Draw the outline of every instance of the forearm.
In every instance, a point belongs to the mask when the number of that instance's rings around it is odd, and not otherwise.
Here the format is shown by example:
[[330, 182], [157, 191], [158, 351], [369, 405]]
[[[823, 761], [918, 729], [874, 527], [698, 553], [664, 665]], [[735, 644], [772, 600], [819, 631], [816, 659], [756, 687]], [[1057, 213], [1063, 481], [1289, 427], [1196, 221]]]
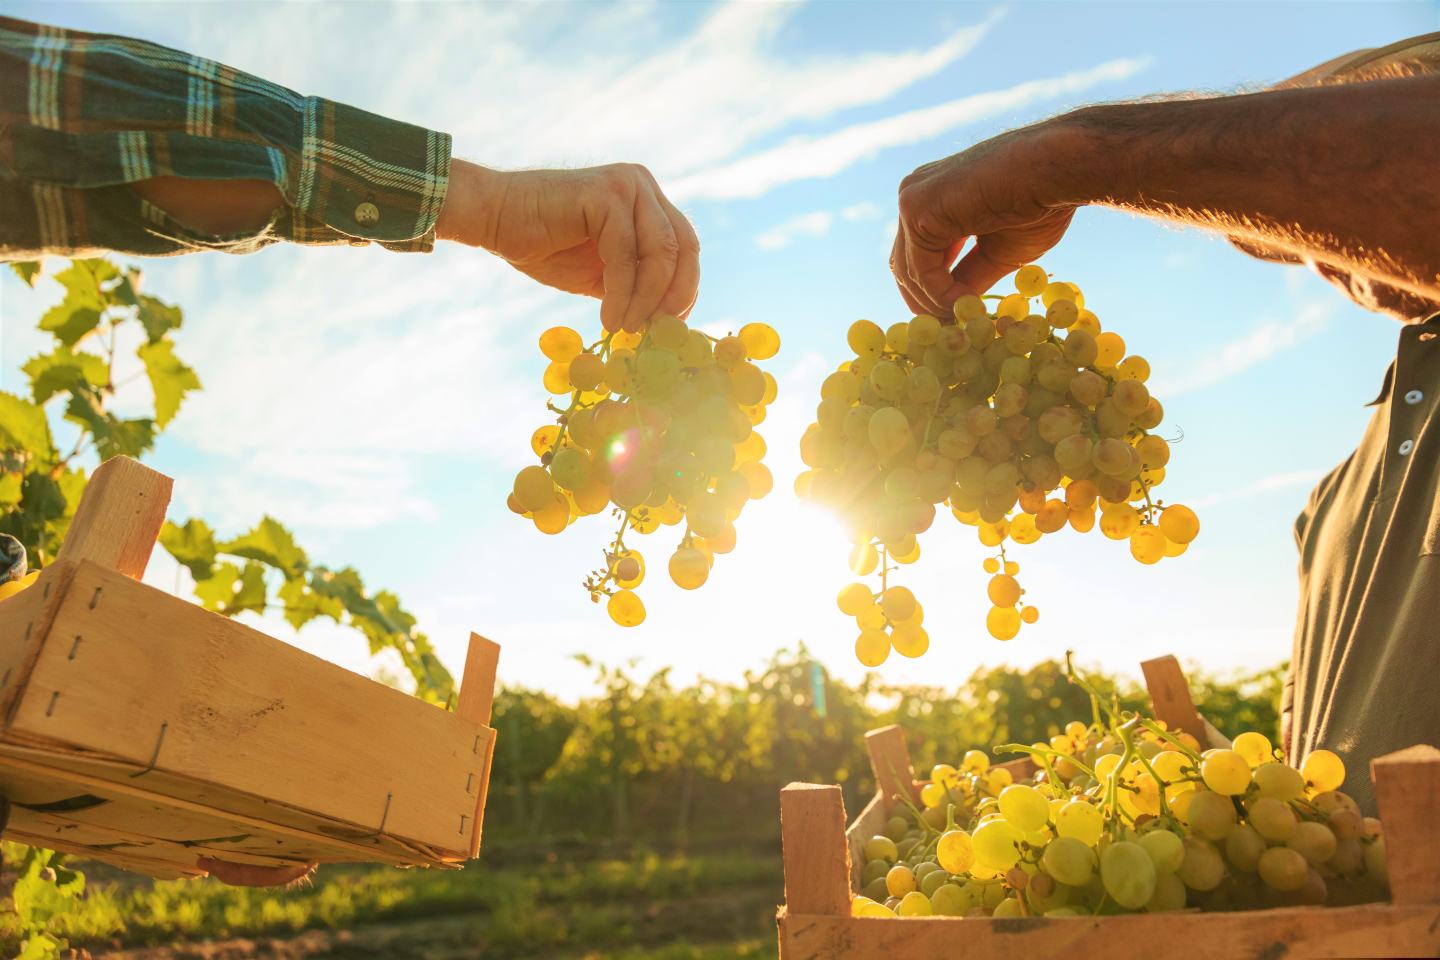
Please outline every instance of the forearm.
[[1435, 153], [1423, 145], [1440, 142], [1440, 77], [1420, 77], [1342, 86], [1280, 90], [1220, 98], [1108, 105], [1084, 108], [1052, 122], [1055, 143], [1072, 166], [1074, 202], [1107, 204], [1221, 231], [1306, 258], [1343, 266], [1433, 299], [1440, 297], [1440, 180]]

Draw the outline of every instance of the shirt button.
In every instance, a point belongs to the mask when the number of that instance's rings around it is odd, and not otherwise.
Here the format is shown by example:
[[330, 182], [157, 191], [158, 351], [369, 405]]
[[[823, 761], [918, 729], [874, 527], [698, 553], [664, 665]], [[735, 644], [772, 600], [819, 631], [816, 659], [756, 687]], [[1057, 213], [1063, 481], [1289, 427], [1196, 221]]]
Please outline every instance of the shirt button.
[[1421, 402], [1423, 398], [1423, 393], [1419, 390], [1409, 390], [1404, 396], [1404, 401], [1410, 405], [1415, 405]]
[[1409, 454], [1413, 450], [1414, 444], [1412, 440], [1407, 439], [1400, 443], [1398, 447], [1398, 451], [1399, 455], [1404, 456]]
[[380, 218], [380, 212], [376, 205], [367, 201], [360, 204], [355, 208], [354, 217], [356, 223], [362, 226], [369, 226], [377, 223]]

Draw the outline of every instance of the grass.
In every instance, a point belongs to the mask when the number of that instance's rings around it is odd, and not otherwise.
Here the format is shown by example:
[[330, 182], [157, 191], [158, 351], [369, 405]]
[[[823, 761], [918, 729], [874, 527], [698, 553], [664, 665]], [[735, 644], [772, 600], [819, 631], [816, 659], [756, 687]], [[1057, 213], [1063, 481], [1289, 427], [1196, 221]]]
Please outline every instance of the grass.
[[606, 850], [576, 844], [548, 850], [534, 845], [485, 850], [485, 859], [460, 871], [406, 870], [368, 866], [326, 866], [310, 885], [287, 890], [234, 888], [212, 881], [148, 881], [81, 863], [91, 879], [79, 907], [59, 920], [53, 930], [75, 945], [109, 949], [155, 946], [195, 940], [290, 936], [308, 930], [334, 932], [321, 952], [305, 956], [427, 958], [483, 955], [494, 959], [548, 957], [587, 960], [746, 960], [775, 955], [774, 909], [782, 897], [778, 850], [769, 845], [727, 845], [710, 851]]

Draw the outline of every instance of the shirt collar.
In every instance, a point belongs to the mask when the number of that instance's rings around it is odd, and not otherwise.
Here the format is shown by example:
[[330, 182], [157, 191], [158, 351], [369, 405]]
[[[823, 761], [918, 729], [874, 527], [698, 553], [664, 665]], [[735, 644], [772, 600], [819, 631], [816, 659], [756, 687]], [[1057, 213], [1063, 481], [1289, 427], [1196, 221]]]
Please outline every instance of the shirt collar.
[[[1381, 388], [1375, 398], [1364, 405], [1368, 407], [1377, 406], [1388, 401], [1393, 385], [1396, 361], [1392, 360], [1385, 373]], [[1407, 335], [1424, 327], [1432, 329], [1440, 329], [1440, 314], [1436, 314], [1419, 323], [1409, 324], [1401, 331], [1400, 344], [1400, 350], [1404, 347]]]

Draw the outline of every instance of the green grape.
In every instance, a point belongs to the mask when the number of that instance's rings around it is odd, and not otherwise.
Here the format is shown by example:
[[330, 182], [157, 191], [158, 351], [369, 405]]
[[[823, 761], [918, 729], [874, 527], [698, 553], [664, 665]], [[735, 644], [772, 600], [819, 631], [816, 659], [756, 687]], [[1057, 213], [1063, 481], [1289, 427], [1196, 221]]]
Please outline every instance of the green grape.
[[1212, 890], [1219, 886], [1225, 875], [1224, 863], [1216, 847], [1207, 840], [1194, 836], [1183, 839], [1184, 858], [1176, 874], [1187, 888], [1203, 892]]
[[1236, 820], [1236, 813], [1231, 798], [1206, 790], [1197, 790], [1189, 802], [1184, 818], [1192, 833], [1205, 839], [1215, 841], [1223, 840], [1234, 827]]
[[904, 414], [898, 409], [891, 407], [885, 407], [875, 411], [869, 420], [867, 431], [870, 442], [877, 454], [883, 458], [887, 458], [899, 452], [907, 443], [912, 442], [909, 423]]
[[1388, 867], [1386, 850], [1384, 838], [1380, 836], [1364, 846], [1363, 858], [1367, 875], [1388, 888]]
[[976, 859], [971, 837], [962, 830], [950, 830], [941, 835], [937, 843], [936, 854], [938, 865], [950, 874], [964, 873], [971, 868]]
[[855, 649], [857, 658], [864, 666], [872, 668], [880, 666], [887, 659], [891, 649], [891, 643], [889, 637], [883, 630], [875, 629], [863, 629], [857, 639]]
[[1300, 772], [1283, 763], [1271, 761], [1260, 765], [1253, 772], [1253, 779], [1261, 796], [1270, 797], [1283, 802], [1288, 802], [1303, 797], [1305, 792], [1305, 781]]
[[1071, 837], [1088, 846], [1092, 846], [1098, 841], [1104, 830], [1104, 820], [1101, 811], [1088, 801], [1076, 799], [1066, 803], [1056, 815], [1056, 829], [1060, 837]]
[[738, 336], [745, 346], [748, 357], [752, 360], [766, 360], [775, 356], [780, 348], [780, 337], [772, 327], [764, 323], [752, 322], [741, 327]]
[[1264, 839], [1273, 843], [1285, 843], [1295, 834], [1298, 823], [1296, 816], [1289, 806], [1274, 798], [1262, 795], [1251, 803], [1248, 810], [1248, 820], [1251, 827]]
[[1226, 796], [1236, 796], [1244, 793], [1251, 783], [1251, 768], [1247, 760], [1240, 754], [1232, 750], [1222, 750], [1209, 751], [1201, 763], [1202, 777], [1207, 787], [1216, 793]]
[[1297, 891], [1304, 887], [1309, 877], [1309, 866], [1305, 857], [1299, 853], [1287, 847], [1271, 847], [1261, 855], [1258, 862], [1258, 872], [1261, 879], [1266, 885], [1279, 892]]
[[1264, 837], [1250, 824], [1240, 824], [1225, 839], [1225, 856], [1231, 866], [1245, 873], [1252, 873], [1256, 871], [1259, 859], [1267, 847]]
[[937, 869], [926, 874], [920, 882], [920, 892], [927, 897], [932, 897], [940, 887], [949, 881], [950, 875], [942, 869]]
[[999, 808], [1002, 815], [1021, 833], [1029, 833], [1045, 826], [1049, 818], [1049, 803], [1039, 791], [1029, 785], [1015, 784], [1004, 788], [999, 795]]
[[896, 622], [910, 619], [914, 615], [917, 605], [914, 595], [908, 588], [901, 586], [894, 586], [885, 590], [880, 601], [882, 610], [889, 619]]
[[893, 864], [899, 857], [898, 849], [894, 840], [882, 834], [878, 834], [871, 837], [864, 845], [863, 852], [867, 860], [880, 860], [887, 861]]
[[953, 883], [944, 883], [930, 895], [933, 915], [958, 917], [962, 916], [975, 905], [974, 900], [966, 894], [963, 888]]
[[542, 509], [552, 502], [555, 495], [555, 486], [549, 473], [543, 467], [531, 465], [524, 468], [517, 474], [513, 488], [514, 497], [527, 512], [534, 512]]
[[878, 879], [883, 879], [892, 865], [889, 861], [882, 859], [873, 859], [866, 862], [862, 870], [861, 881], [863, 887]]
[[576, 491], [584, 487], [589, 481], [591, 473], [591, 459], [580, 449], [573, 447], [566, 447], [557, 451], [551, 461], [550, 471], [556, 485], [568, 491]]
[[1046, 845], [1041, 862], [1046, 872], [1058, 882], [1072, 886], [1081, 886], [1089, 880], [1097, 866], [1096, 854], [1092, 848], [1074, 837], [1059, 836]]
[[1232, 749], [1246, 760], [1253, 769], [1273, 759], [1273, 748], [1269, 739], [1262, 734], [1250, 730], [1237, 735], [1232, 744]]
[[973, 832], [972, 841], [976, 864], [997, 871], [1007, 870], [1018, 861], [1020, 854], [1018, 844], [1021, 840], [1021, 833], [1003, 819], [995, 819], [982, 824]]
[[563, 363], [571, 360], [583, 350], [583, 342], [579, 333], [570, 328], [558, 326], [547, 329], [540, 335], [539, 344], [541, 351], [549, 360]]
[[896, 910], [897, 914], [902, 917], [921, 916], [929, 916], [934, 912], [929, 897], [918, 889], [906, 893], [902, 898]]
[[1344, 783], [1345, 771], [1344, 764], [1336, 754], [1328, 750], [1318, 749], [1310, 752], [1301, 764], [1300, 772], [1313, 793], [1320, 793], [1337, 790]]
[[1300, 821], [1286, 843], [1287, 847], [1301, 854], [1311, 865], [1318, 866], [1322, 865], [1334, 855], [1337, 845], [1337, 839], [1329, 827], [1324, 824], [1312, 821]]
[[1154, 864], [1157, 874], [1170, 874], [1179, 869], [1184, 857], [1184, 848], [1180, 837], [1167, 830], [1153, 830], [1139, 837], [1137, 842], [1148, 854]]
[[873, 603], [873, 597], [869, 588], [862, 583], [850, 583], [840, 591], [837, 598], [837, 603], [842, 613], [851, 616], [857, 616]]
[[892, 896], [903, 897], [907, 894], [917, 890], [917, 883], [911, 868], [902, 864], [897, 864], [888, 871], [886, 877], [887, 888]]
[[1108, 845], [1100, 855], [1101, 878], [1107, 893], [1121, 906], [1131, 909], [1137, 909], [1144, 906], [1154, 894], [1157, 876], [1154, 864], [1149, 855], [1139, 844], [1128, 841], [1117, 841]]
[[1186, 886], [1177, 874], [1171, 873], [1157, 876], [1155, 890], [1144, 909], [1149, 913], [1167, 912], [1185, 909], [1187, 898]]

